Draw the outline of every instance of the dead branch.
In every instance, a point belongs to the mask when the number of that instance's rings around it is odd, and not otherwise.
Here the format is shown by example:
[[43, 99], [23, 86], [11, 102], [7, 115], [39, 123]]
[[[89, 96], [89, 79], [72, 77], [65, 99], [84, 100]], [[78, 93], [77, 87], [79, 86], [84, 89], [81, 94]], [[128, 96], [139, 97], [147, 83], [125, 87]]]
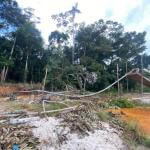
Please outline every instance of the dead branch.
[[63, 94], [60, 92], [52, 92], [40, 90], [34, 90], [35, 92], [38, 91], [49, 94], [61, 96], [64, 96], [72, 98], [81, 98], [93, 96], [101, 93], [107, 90], [117, 83], [123, 79], [127, 76], [131, 74], [134, 70], [135, 69], [131, 70], [131, 71], [127, 73], [123, 76], [117, 80], [116, 81], [105, 88], [97, 92], [85, 95], [71, 95]]
[[41, 112], [41, 114], [50, 113], [58, 112], [70, 110], [73, 110], [79, 106], [73, 106], [75, 107], [71, 107], [62, 109], [53, 110], [47, 111], [43, 112], [45, 111]]
[[20, 110], [16, 110], [18, 111], [10, 112], [6, 112], [0, 113], [0, 115], [4, 115], [13, 114], [26, 114], [27, 112], [28, 111]]

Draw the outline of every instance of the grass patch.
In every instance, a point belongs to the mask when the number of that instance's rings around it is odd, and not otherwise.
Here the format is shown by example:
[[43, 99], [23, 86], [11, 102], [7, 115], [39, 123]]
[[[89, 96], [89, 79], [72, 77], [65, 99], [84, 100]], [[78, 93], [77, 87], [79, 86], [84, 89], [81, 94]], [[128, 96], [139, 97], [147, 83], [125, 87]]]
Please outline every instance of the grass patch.
[[45, 107], [46, 110], [53, 110], [62, 109], [66, 107], [67, 106], [62, 105], [64, 104], [53, 103], [51, 104], [46, 104]]
[[64, 101], [64, 104], [66, 104], [71, 107], [76, 105], [80, 105], [81, 103], [77, 101], [72, 101], [74, 100], [70, 101]]
[[42, 111], [42, 105], [36, 104], [13, 104], [13, 108], [17, 110], [23, 110], [21, 109], [31, 111], [38, 112]]
[[143, 146], [144, 145], [149, 148], [150, 148], [150, 137], [146, 136], [144, 136], [143, 142]]
[[[42, 112], [43, 111], [43, 107], [42, 104], [13, 104], [12, 107], [17, 110], [22, 110], [22, 109], [35, 112]], [[62, 109], [66, 107], [62, 104], [52, 103], [50, 104], [46, 104], [45, 107], [46, 110], [51, 110]]]
[[150, 139], [139, 127], [136, 122], [129, 122], [126, 127], [127, 129], [133, 133], [134, 139], [133, 139], [135, 143], [143, 145], [150, 148]]
[[136, 122], [132, 121], [130, 121], [130, 122], [126, 124], [126, 128], [133, 133], [134, 138], [135, 142], [140, 143], [141, 145], [142, 141], [142, 137], [144, 136], [144, 134], [139, 127]]
[[96, 113], [100, 120], [105, 122], [110, 120], [111, 118], [112, 117], [108, 114], [110, 113], [103, 110], [100, 110], [100, 111]]
[[119, 99], [114, 99], [109, 102], [109, 106], [116, 106], [122, 108], [131, 108], [135, 107], [135, 104], [131, 101], [127, 99], [123, 98], [117, 98]]
[[119, 120], [121, 119], [117, 119], [117, 123], [123, 130], [123, 137], [127, 143], [128, 143], [129, 147], [137, 147], [138, 145], [142, 145], [147, 147], [150, 148], [150, 137], [147, 136], [141, 129], [136, 122], [132, 121], [128, 122], [129, 123]]

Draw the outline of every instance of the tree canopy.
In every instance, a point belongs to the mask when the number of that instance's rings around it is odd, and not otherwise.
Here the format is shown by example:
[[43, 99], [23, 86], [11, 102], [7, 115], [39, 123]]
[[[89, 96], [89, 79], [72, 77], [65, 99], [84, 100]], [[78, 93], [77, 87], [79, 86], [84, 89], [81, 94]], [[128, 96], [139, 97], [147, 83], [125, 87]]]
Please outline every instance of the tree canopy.
[[[95, 91], [102, 89], [116, 80], [116, 66], [119, 65], [119, 75], [120, 77], [133, 68], [140, 68], [141, 64], [141, 54], [144, 60], [143, 65], [145, 69], [148, 69], [150, 65], [150, 57], [145, 52], [146, 48], [145, 41], [146, 32], [135, 32], [137, 31], [129, 32], [125, 31], [123, 25], [117, 22], [111, 21], [105, 21], [101, 19], [91, 24], [87, 25], [84, 23], [76, 23], [75, 15], [81, 11], [77, 9], [77, 5], [72, 8], [72, 9], [60, 14], [53, 15], [52, 17], [56, 22], [58, 30], [51, 32], [48, 39], [49, 44], [45, 45], [40, 32], [36, 27], [36, 22], [31, 21], [34, 17], [31, 9], [24, 9], [20, 8], [15, 0], [1, 0], [0, 3], [0, 72], [1, 82], [7, 81], [20, 82], [33, 82], [35, 83], [42, 82], [46, 74], [46, 87], [51, 90], [61, 90], [65, 89], [67, 85], [80, 89], [82, 91], [88, 90]], [[129, 82], [130, 89], [135, 88], [134, 84]], [[122, 80], [122, 85], [126, 88], [126, 82]]]

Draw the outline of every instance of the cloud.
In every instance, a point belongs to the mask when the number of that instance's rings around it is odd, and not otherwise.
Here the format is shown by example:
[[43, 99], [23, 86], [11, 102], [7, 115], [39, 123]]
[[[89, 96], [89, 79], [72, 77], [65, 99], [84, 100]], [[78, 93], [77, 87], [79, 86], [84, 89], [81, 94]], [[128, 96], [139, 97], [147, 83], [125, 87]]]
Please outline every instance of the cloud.
[[142, 0], [140, 5], [139, 5], [135, 8], [129, 12], [127, 19], [125, 23], [126, 27], [127, 30], [131, 31], [135, 30], [139, 32], [141, 32], [146, 31], [147, 33], [146, 39], [147, 41], [147, 52], [150, 53], [150, 41], [149, 43], [150, 39], [150, 20], [149, 16], [150, 12], [150, 1], [146, 0]]
[[73, 5], [75, 1], [73, 0], [67, 0], [67, 2], [63, 0], [57, 0], [53, 1], [49, 0], [17, 0], [17, 1], [21, 7], [26, 8], [26, 7], [30, 7], [34, 9], [35, 9], [34, 13], [36, 16], [41, 18], [41, 23], [36, 25], [41, 32], [47, 44], [49, 33], [57, 28], [56, 27], [53, 20], [51, 19], [51, 15], [56, 14], [62, 11], [64, 11], [70, 9], [72, 5]]
[[[41, 18], [41, 24], [37, 25], [37, 26], [40, 30], [42, 33], [43, 38], [44, 37], [45, 41], [47, 41], [49, 33], [57, 28], [56, 27], [52, 19], [51, 20], [51, 15], [71, 9], [72, 5], [73, 5], [77, 2], [82, 13], [81, 14], [77, 16], [76, 21], [81, 22], [92, 23], [97, 20], [101, 19], [110, 20], [116, 21], [123, 24], [125, 26], [125, 30], [128, 31], [139, 31], [137, 32], [147, 31], [147, 35], [146, 39], [150, 42], [150, 16], [149, 18], [150, 10], [150, 1], [148, 0], [95, 0], [90, 1], [86, 0], [57, 0], [53, 1], [49, 0], [17, 0], [19, 4], [23, 7], [31, 7], [35, 9], [35, 15]], [[147, 41], [147, 44], [149, 50], [150, 52], [150, 43], [149, 45]]]

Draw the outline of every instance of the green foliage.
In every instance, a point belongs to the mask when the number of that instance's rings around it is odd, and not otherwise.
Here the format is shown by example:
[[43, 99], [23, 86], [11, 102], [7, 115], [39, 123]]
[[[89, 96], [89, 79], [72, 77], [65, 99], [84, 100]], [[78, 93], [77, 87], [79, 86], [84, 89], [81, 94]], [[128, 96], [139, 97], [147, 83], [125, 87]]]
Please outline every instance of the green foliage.
[[150, 137], [146, 136], [144, 136], [143, 138], [143, 142], [142, 140], [143, 145], [144, 145], [149, 148], [150, 148]]
[[138, 125], [137, 122], [131, 121], [127, 123], [124, 123], [126, 122], [121, 123], [121, 125], [124, 129], [124, 135], [127, 140], [128, 138], [128, 140], [131, 146], [132, 145], [143, 145], [147, 147], [150, 147], [150, 140], [149, 136], [146, 135], [141, 129]]
[[13, 65], [13, 61], [9, 60], [6, 58], [2, 56], [0, 56], [0, 67], [1, 69], [4, 65], [7, 66], [12, 66]]
[[[53, 31], [49, 36], [49, 44], [46, 48], [40, 33], [36, 28], [35, 25], [37, 19], [32, 13], [32, 9], [21, 9], [15, 0], [1, 0], [0, 3], [0, 73], [4, 67], [9, 67], [8, 72], [7, 80], [12, 80], [16, 82], [22, 82], [26, 80], [28, 82], [42, 82], [45, 75], [45, 69], [48, 68], [48, 73], [46, 83], [46, 87], [51, 90], [65, 90], [66, 85], [70, 85], [83, 91], [87, 90], [94, 91], [98, 91], [113, 83], [116, 79], [116, 66], [118, 63], [120, 68], [119, 72], [119, 76], [126, 74], [126, 63], [128, 60], [128, 71], [136, 67], [140, 67], [140, 54], [146, 49], [145, 44], [145, 32], [138, 33], [136, 32], [125, 32], [123, 26], [117, 22], [100, 20], [88, 25], [83, 24], [77, 24], [75, 21], [75, 17], [80, 11], [77, 7], [77, 3], [71, 10], [52, 16], [54, 20], [59, 28], [59, 31]], [[129, 90], [136, 89], [136, 83], [129, 80]], [[144, 62], [144, 67], [147, 68], [150, 63], [149, 58], [145, 53], [144, 55], [146, 62]], [[126, 80], [120, 82], [126, 89]], [[11, 53], [15, 39], [17, 40], [14, 46], [14, 50], [12, 54]], [[116, 89], [116, 86], [112, 87]]]
[[[19, 76], [18, 81], [24, 81], [25, 77], [25, 73], [26, 75], [27, 82], [28, 81], [36, 80], [35, 73], [37, 77], [37, 73], [38, 75], [37, 69], [39, 69], [40, 75], [41, 76], [41, 74], [43, 70], [41, 63], [42, 60], [41, 60], [43, 48], [43, 40], [42, 40], [40, 32], [36, 29], [34, 24], [30, 23], [26, 23], [28, 24], [25, 24], [20, 28], [17, 30], [16, 35], [16, 39], [15, 50], [13, 54], [14, 65], [10, 70], [9, 75], [11, 75], [11, 79], [14, 80], [12, 79], [16, 80], [16, 76]], [[27, 70], [25, 70], [26, 62], [27, 64]], [[41, 77], [40, 77], [40, 81], [41, 81]], [[19, 64], [19, 65], [16, 64], [20, 63]]]
[[[77, 55], [81, 62], [89, 71], [93, 71], [97, 73], [98, 77], [98, 79], [95, 85], [91, 87], [91, 85], [87, 85], [90, 87], [87, 89], [93, 89], [97, 90], [101, 89], [105, 87], [116, 80], [116, 66], [118, 63], [120, 68], [119, 72], [120, 76], [124, 75], [126, 72], [126, 63], [128, 60], [128, 70], [130, 70], [135, 67], [136, 67], [138, 63], [137, 58], [139, 61], [138, 54], [145, 50], [145, 45], [144, 47], [145, 42], [144, 38], [146, 33], [145, 32], [141, 33], [131, 32], [124, 32], [124, 29], [122, 25], [116, 22], [99, 20], [99, 21], [87, 26], [83, 25], [80, 27], [78, 33], [77, 31], [76, 40], [77, 45], [76, 50]], [[135, 85], [129, 82], [129, 87], [134, 88]], [[123, 81], [122, 81], [124, 88], [127, 84]], [[135, 60], [132, 59], [134, 56]], [[98, 66], [100, 67], [95, 67]]]
[[117, 98], [119, 99], [114, 99], [110, 101], [109, 105], [112, 106], [116, 106], [122, 108], [131, 108], [135, 107], [135, 104], [129, 100], [127, 99], [121, 98]]
[[[18, 110], [23, 109], [30, 111], [38, 112], [42, 112], [43, 111], [43, 107], [42, 104], [22, 104], [10, 103], [11, 108], [14, 109]], [[54, 103], [50, 103], [52, 104], [46, 104], [45, 107], [46, 111], [54, 110], [66, 108], [65, 107], [63, 104]]]
[[62, 12], [58, 14], [52, 15], [52, 19], [57, 22], [56, 23], [56, 24], [59, 29], [60, 27], [68, 33], [69, 33], [70, 38], [73, 33], [74, 35], [74, 28], [78, 26], [78, 24], [74, 22], [74, 21], [76, 14], [77, 14], [81, 13], [79, 9], [78, 8], [77, 9], [78, 5], [76, 2], [75, 6], [73, 6], [71, 10], [63, 12], [62, 14]]
[[111, 119], [111, 117], [108, 112], [104, 111], [105, 110], [101, 110], [97, 112], [97, 116], [98, 116], [100, 120], [105, 122]]
[[13, 30], [14, 31], [19, 27], [26, 23], [28, 21], [29, 21], [32, 15], [31, 11], [27, 10], [25, 12], [25, 9], [23, 14], [23, 10], [19, 7], [17, 2], [14, 0], [0, 0], [0, 24], [1, 24], [0, 28], [0, 32], [3, 36], [4, 33], [5, 36]]

